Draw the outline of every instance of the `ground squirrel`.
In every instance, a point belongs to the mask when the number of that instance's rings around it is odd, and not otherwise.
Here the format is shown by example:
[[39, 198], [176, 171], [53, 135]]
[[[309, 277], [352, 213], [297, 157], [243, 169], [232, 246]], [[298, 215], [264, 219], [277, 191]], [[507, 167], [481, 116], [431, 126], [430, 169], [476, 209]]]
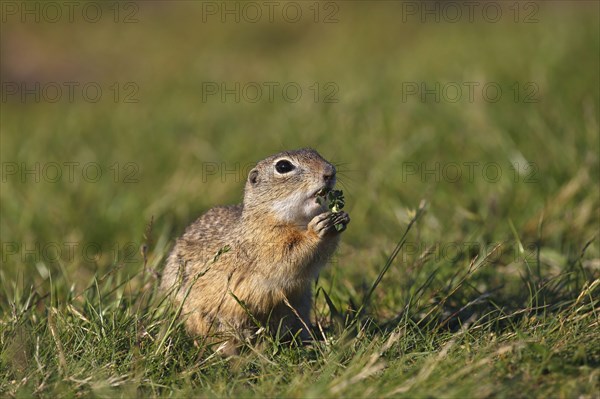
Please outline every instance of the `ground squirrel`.
[[278, 153], [259, 162], [249, 173], [245, 186], [243, 204], [212, 208], [188, 227], [168, 257], [161, 284], [162, 290], [172, 293], [177, 304], [183, 302], [182, 313], [186, 319], [187, 330], [193, 335], [200, 335], [213, 342], [222, 341], [221, 350], [227, 354], [237, 353], [241, 340], [250, 338], [257, 330], [257, 321], [280, 335], [295, 335], [304, 341], [310, 338], [307, 330], [312, 300], [312, 283], [338, 245], [340, 235], [350, 220], [346, 212], [333, 213], [316, 199], [332, 190], [336, 182], [336, 168], [311, 148]]

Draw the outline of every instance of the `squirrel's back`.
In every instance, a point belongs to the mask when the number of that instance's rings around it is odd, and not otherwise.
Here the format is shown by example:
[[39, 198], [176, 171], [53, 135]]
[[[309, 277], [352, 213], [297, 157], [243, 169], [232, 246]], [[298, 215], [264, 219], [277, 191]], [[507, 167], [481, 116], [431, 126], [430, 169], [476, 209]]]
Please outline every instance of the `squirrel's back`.
[[185, 232], [177, 241], [175, 248], [168, 257], [161, 284], [163, 289], [173, 288], [180, 274], [184, 282], [189, 278], [187, 274], [190, 270], [185, 266], [192, 262], [207, 264], [212, 261], [218, 252], [230, 244], [236, 233], [242, 213], [243, 204], [220, 206], [212, 208], [203, 214], [186, 228]]

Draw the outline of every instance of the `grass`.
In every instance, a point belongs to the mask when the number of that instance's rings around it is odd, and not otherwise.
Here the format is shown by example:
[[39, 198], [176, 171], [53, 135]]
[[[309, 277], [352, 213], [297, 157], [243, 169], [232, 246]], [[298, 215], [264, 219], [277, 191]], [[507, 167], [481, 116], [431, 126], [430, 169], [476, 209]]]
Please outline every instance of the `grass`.
[[[537, 23], [515, 23], [505, 2], [502, 21], [465, 23], [402, 21], [401, 3], [339, 3], [337, 24], [302, 22], [222, 23], [214, 19], [201, 23], [201, 3], [140, 3], [136, 24], [115, 23], [109, 18], [96, 23], [23, 23], [11, 17], [1, 25], [1, 82], [96, 82], [103, 90], [103, 99], [94, 103], [82, 99], [23, 103], [13, 96], [1, 102], [1, 136], [0, 397], [100, 397], [161, 396], [184, 397], [526, 397], [597, 398], [600, 391], [600, 289], [599, 84], [599, 24], [597, 3], [540, 3]], [[241, 358], [223, 359], [185, 332], [176, 310], [157, 289], [157, 275], [174, 240], [191, 220], [213, 205], [239, 202], [247, 165], [282, 149], [311, 146], [337, 164], [351, 222], [337, 254], [315, 284], [315, 344], [294, 348], [265, 339], [248, 347]], [[205, 83], [296, 82], [304, 92], [300, 100], [221, 101], [219, 96], [201, 99]], [[494, 103], [478, 91], [453, 103], [451, 95], [408, 95], [406, 90], [416, 87], [451, 89], [453, 83], [499, 84], [504, 94]], [[127, 81], [135, 83], [137, 103], [123, 103]], [[62, 178], [53, 183], [53, 163], [62, 171]], [[322, 101], [336, 87], [334, 104]], [[533, 87], [536, 102], [523, 101]], [[114, 83], [119, 82], [119, 102], [114, 101]], [[314, 98], [314, 82], [320, 83], [318, 102]]]

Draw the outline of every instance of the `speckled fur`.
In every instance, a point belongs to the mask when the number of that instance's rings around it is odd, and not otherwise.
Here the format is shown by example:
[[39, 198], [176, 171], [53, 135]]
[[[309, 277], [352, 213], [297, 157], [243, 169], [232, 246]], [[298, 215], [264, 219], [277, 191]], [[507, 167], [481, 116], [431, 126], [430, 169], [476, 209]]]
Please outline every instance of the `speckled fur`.
[[[340, 236], [333, 224], [347, 225], [350, 217], [344, 212], [333, 214], [324, 206], [318, 205], [313, 195], [322, 187], [332, 188], [335, 184], [335, 168], [311, 148], [275, 154], [258, 163], [250, 173], [245, 188], [243, 204], [212, 208], [188, 227], [168, 257], [161, 284], [163, 291], [172, 293], [177, 304], [183, 303], [183, 314], [186, 319], [186, 327], [191, 334], [203, 336], [213, 342], [226, 342], [222, 349], [225, 354], [236, 354], [240, 340], [249, 338], [257, 331], [253, 317], [274, 332], [281, 328], [280, 335], [299, 333], [303, 340], [310, 338], [303, 326], [309, 324], [312, 297], [311, 286], [319, 271], [325, 264], [337, 246]], [[296, 166], [292, 173], [280, 174], [275, 171], [275, 164], [284, 158]], [[216, 255], [224, 247], [229, 247], [229, 251]], [[296, 312], [292, 311], [285, 303], [286, 298]], [[246, 309], [237, 302], [236, 298], [244, 304]]]

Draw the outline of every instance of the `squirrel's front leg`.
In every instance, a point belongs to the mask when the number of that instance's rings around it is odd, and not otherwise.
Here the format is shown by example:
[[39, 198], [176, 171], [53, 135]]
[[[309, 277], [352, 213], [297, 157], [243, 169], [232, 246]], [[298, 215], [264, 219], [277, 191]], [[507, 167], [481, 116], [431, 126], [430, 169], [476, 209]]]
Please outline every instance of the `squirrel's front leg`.
[[[338, 234], [345, 230], [350, 220], [349, 214], [343, 211], [336, 213], [329, 211], [315, 216], [308, 225], [308, 229], [315, 232], [320, 238], [327, 237], [325, 236]], [[338, 225], [342, 225], [339, 230], [335, 227]]]

